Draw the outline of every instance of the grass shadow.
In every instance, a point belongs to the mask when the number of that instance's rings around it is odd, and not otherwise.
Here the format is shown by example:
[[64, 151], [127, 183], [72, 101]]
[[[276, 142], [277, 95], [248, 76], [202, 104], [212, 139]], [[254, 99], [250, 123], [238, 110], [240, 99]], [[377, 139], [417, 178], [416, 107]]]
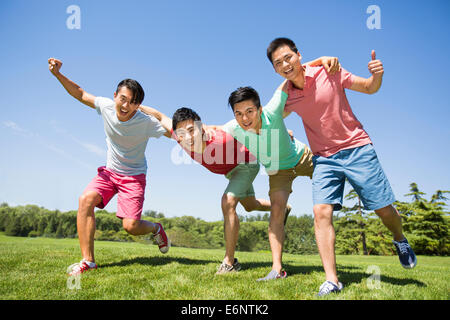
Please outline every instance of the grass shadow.
[[[152, 257], [136, 257], [131, 259], [127, 259], [116, 262], [109, 263], [99, 266], [102, 268], [106, 268], [118, 266], [127, 266], [136, 264], [156, 266], [169, 264], [174, 262], [187, 265], [203, 265], [211, 263], [217, 263], [218, 261], [214, 259], [205, 260], [203, 259], [195, 259], [182, 257], [160, 256], [156, 256]], [[360, 272], [363, 270], [359, 267], [351, 266], [342, 266], [338, 268], [339, 280], [346, 285], [349, 285], [353, 283], [360, 283], [371, 276], [371, 273]], [[324, 272], [322, 265], [293, 265], [285, 262], [284, 268], [290, 277], [297, 274], [310, 274], [314, 272]], [[413, 284], [419, 287], [426, 287], [427, 285], [421, 281], [415, 279], [405, 278], [397, 278], [380, 274], [380, 281], [391, 284], [401, 286]], [[272, 261], [268, 261], [266, 262], [241, 262], [242, 271], [260, 268], [272, 268]]]
[[185, 258], [166, 256], [160, 256], [156, 257], [136, 257], [131, 259], [121, 260], [121, 261], [103, 264], [99, 267], [104, 268], [119, 266], [127, 266], [136, 264], [157, 266], [160, 265], [164, 265], [169, 264], [175, 262], [188, 265], [202, 265], [213, 262], [218, 262], [215, 260], [206, 260]]
[[[354, 283], [360, 283], [371, 276], [371, 273], [357, 272], [363, 270], [359, 267], [351, 266], [338, 267], [338, 272], [339, 280], [346, 285]], [[318, 265], [293, 265], [286, 263], [283, 265], [289, 277], [298, 274], [310, 274], [314, 272], [324, 272], [323, 267]], [[420, 287], [426, 287], [426, 284], [416, 279], [404, 278], [397, 278], [380, 274], [380, 281], [383, 282], [395, 285], [402, 286], [411, 284]], [[266, 268], [272, 268], [272, 262], [253, 262], [245, 263], [241, 263], [243, 270], [263, 267]]]
[[[363, 280], [368, 279], [373, 275], [369, 273], [359, 272], [347, 272], [338, 270], [339, 280], [343, 283], [347, 284], [356, 283], [361, 283]], [[397, 278], [380, 274], [380, 282], [387, 283], [400, 286], [410, 285], [411, 284], [420, 287], [428, 287], [424, 282], [414, 279], [408, 278]]]
[[[289, 274], [287, 275], [302, 274], [309, 274], [313, 272], [323, 272], [323, 270], [322, 266], [301, 266], [295, 265], [295, 266], [287, 263], [283, 263], [283, 269]], [[271, 268], [272, 266], [272, 262], [267, 261], [269, 262], [241, 262], [242, 269], [245, 270], [253, 269], [258, 268]]]

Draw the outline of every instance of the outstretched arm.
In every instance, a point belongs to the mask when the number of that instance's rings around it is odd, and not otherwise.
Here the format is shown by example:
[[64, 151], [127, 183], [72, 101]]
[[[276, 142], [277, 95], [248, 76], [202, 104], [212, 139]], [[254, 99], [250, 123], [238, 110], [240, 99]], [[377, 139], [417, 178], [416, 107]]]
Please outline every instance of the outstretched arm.
[[369, 78], [363, 78], [358, 76], [354, 76], [353, 83], [349, 89], [360, 92], [368, 94], [372, 94], [377, 92], [381, 86], [384, 72], [383, 64], [380, 60], [376, 60], [376, 55], [373, 49], [371, 55], [372, 60], [369, 62], [368, 66], [369, 72], [373, 75]]
[[139, 109], [146, 114], [151, 115], [157, 119], [161, 124], [166, 131], [167, 132], [163, 135], [169, 138], [173, 137], [172, 136], [171, 134], [172, 126], [172, 120], [164, 114], [161, 112], [151, 107], [140, 105]]
[[80, 87], [75, 83], [60, 73], [60, 69], [63, 63], [59, 60], [54, 58], [49, 58], [48, 60], [49, 68], [50, 72], [54, 75], [63, 86], [69, 94], [82, 103], [90, 107], [95, 109], [95, 96], [86, 92]]

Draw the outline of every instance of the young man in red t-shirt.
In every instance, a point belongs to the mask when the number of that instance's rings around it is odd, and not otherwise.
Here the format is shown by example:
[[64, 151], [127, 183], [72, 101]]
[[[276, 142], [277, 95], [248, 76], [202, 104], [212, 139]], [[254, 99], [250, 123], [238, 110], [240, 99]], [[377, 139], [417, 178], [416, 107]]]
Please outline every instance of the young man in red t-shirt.
[[[158, 119], [166, 130], [172, 132], [172, 138], [176, 140], [187, 154], [196, 161], [213, 173], [225, 175], [229, 182], [222, 196], [221, 205], [224, 218], [224, 232], [226, 252], [224, 259], [216, 274], [222, 274], [241, 270], [241, 265], [234, 256], [239, 232], [239, 219], [235, 209], [240, 202], [247, 212], [256, 211], [271, 211], [271, 205], [269, 200], [261, 199], [256, 199], [253, 187], [253, 182], [259, 171], [259, 164], [247, 148], [236, 140], [229, 134], [224, 131], [208, 128], [209, 133], [205, 135], [205, 129], [198, 114], [190, 108], [180, 108], [174, 113], [172, 120], [160, 112], [150, 107], [141, 106], [141, 111], [154, 116]], [[286, 209], [284, 223], [286, 223], [287, 217], [291, 209], [290, 205]]]

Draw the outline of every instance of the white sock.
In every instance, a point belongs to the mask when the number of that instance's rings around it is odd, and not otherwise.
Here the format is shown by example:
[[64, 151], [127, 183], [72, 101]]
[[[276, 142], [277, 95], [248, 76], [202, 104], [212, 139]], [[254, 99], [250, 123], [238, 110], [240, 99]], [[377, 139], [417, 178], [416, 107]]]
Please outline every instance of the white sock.
[[91, 262], [84, 259], [82, 260], [91, 268], [95, 267], [96, 265], [96, 263], [95, 262]]

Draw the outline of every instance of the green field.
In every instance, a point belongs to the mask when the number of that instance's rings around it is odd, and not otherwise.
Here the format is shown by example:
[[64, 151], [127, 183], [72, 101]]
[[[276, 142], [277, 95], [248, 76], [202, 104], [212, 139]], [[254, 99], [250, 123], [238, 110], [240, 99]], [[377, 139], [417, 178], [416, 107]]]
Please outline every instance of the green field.
[[[6, 236], [0, 233], [0, 299], [219, 299], [266, 299], [271, 300], [318, 299], [450, 299], [450, 257], [438, 257], [418, 256], [418, 266], [412, 270], [404, 270], [400, 265], [396, 256], [337, 256], [339, 280], [345, 284], [345, 290], [339, 294], [317, 299], [315, 295], [324, 279], [324, 275], [319, 256], [284, 254], [283, 259], [285, 268], [289, 276], [285, 279], [262, 283], [254, 280], [265, 275], [271, 268], [271, 256], [269, 252], [238, 252], [237, 256], [242, 264], [242, 270], [238, 273], [215, 277], [215, 272], [223, 257], [224, 250], [212, 250], [172, 247], [167, 255], [161, 254], [156, 246], [142, 243], [124, 243], [101, 241], [95, 242], [96, 258], [99, 268], [82, 275], [79, 282], [81, 289], [68, 289], [66, 268], [71, 264], [80, 260], [80, 251], [77, 239], [23, 238]], [[381, 280], [378, 288], [371, 286], [369, 266], [376, 266], [381, 272]]]

